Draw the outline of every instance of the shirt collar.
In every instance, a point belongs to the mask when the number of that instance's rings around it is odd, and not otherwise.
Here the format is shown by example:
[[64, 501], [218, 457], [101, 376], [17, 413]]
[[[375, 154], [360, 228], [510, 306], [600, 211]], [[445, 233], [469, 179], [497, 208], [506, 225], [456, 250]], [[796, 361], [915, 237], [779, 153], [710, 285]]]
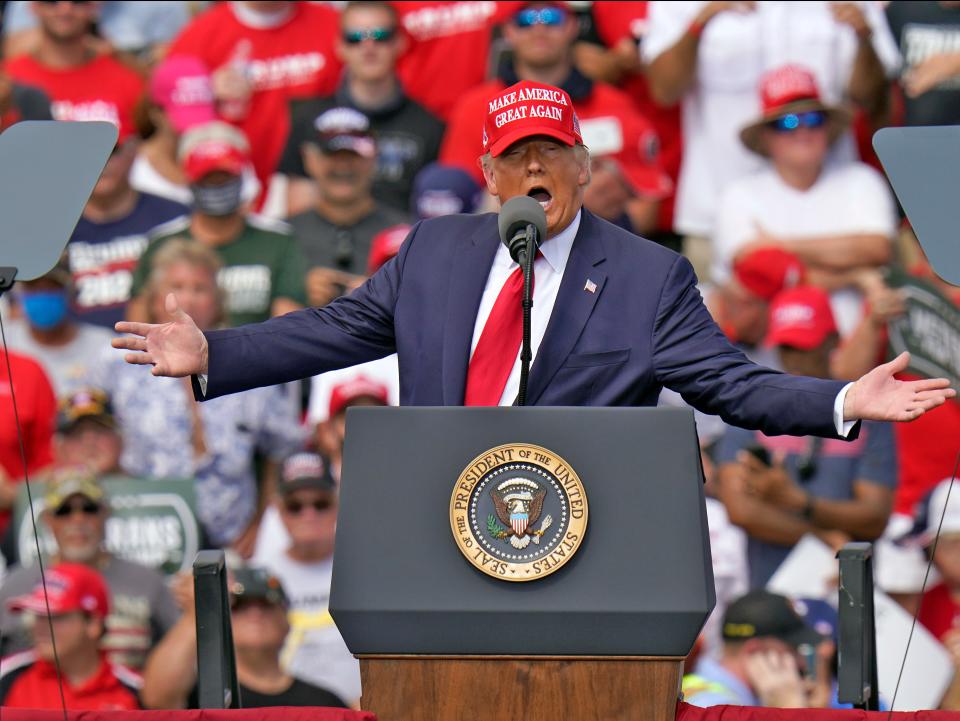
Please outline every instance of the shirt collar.
[[566, 228], [554, 237], [548, 239], [541, 244], [540, 251], [543, 256], [554, 272], [562, 274], [566, 265], [581, 222], [582, 210], [578, 210], [576, 216]]
[[[553, 272], [562, 274], [568, 261], [570, 253], [580, 225], [582, 210], [578, 210], [577, 215], [565, 229], [555, 236], [544, 241], [539, 248], [540, 253]], [[520, 266], [512, 260], [505, 245], [501, 243], [494, 259], [494, 265], [501, 268], [508, 267], [512, 269]]]

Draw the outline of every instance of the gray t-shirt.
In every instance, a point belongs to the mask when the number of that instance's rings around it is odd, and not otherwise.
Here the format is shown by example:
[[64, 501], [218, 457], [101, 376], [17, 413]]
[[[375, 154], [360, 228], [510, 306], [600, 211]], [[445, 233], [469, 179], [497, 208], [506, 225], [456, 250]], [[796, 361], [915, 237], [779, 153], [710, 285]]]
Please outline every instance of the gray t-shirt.
[[57, 346], [49, 346], [38, 343], [30, 333], [29, 326], [25, 320], [21, 319], [7, 325], [7, 342], [11, 350], [31, 357], [40, 363], [50, 380], [57, 398], [61, 398], [75, 390], [89, 384], [88, 378], [94, 364], [102, 355], [104, 350], [110, 347], [110, 341], [116, 335], [108, 329], [85, 323], [77, 323], [78, 333], [69, 344]]
[[385, 229], [408, 222], [407, 216], [395, 210], [378, 204], [372, 212], [351, 226], [339, 226], [332, 223], [311, 209], [289, 219], [289, 224], [293, 227], [296, 240], [307, 261], [308, 268], [320, 266], [339, 270], [357, 275], [367, 275], [367, 263], [373, 239]]
[[[110, 661], [136, 670], [142, 668], [149, 650], [178, 619], [180, 612], [161, 574], [147, 567], [111, 556], [100, 570], [110, 590], [110, 612], [106, 624], [107, 632], [102, 641], [102, 647], [109, 655]], [[6, 575], [0, 588], [0, 655], [5, 656], [30, 648], [32, 644], [29, 632], [22, 622], [22, 617], [7, 610], [7, 603], [11, 598], [30, 593], [40, 581], [39, 565], [16, 567]]]

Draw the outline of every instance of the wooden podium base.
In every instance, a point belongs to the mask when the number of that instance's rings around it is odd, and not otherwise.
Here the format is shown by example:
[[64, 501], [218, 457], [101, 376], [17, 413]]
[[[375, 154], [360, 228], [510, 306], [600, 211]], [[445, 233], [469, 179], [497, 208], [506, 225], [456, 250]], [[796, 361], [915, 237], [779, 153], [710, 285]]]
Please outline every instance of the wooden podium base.
[[380, 721], [488, 721], [518, 719], [527, 721], [674, 721], [682, 671], [683, 658], [628, 657], [416, 656], [359, 656], [363, 693], [361, 708], [375, 713]]

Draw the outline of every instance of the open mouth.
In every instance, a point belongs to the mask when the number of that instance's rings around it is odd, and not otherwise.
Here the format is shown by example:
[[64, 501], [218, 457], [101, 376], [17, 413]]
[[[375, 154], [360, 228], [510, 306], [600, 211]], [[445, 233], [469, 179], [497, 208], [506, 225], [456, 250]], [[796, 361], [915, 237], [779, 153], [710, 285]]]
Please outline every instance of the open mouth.
[[536, 186], [528, 191], [527, 195], [535, 199], [543, 208], [546, 212], [552, 201], [552, 196], [550, 192], [541, 186]]

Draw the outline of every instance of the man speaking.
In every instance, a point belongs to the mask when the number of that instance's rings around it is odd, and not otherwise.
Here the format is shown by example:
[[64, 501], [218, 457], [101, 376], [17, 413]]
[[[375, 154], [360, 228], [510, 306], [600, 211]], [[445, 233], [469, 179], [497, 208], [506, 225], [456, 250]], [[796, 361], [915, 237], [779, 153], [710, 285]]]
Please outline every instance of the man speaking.
[[[685, 258], [597, 218], [582, 208], [583, 190], [590, 180], [589, 158], [569, 96], [557, 87], [523, 81], [491, 97], [483, 124], [483, 170], [488, 190], [503, 203], [517, 196], [532, 196], [545, 210], [548, 230], [535, 259], [531, 327], [532, 364], [527, 392], [528, 405], [577, 406], [653, 406], [663, 385], [680, 393], [690, 404], [735, 425], [774, 434], [847, 436], [858, 419], [909, 421], [955, 395], [945, 379], [900, 383], [893, 375], [906, 367], [906, 353], [850, 384], [786, 375], [754, 364], [728, 343], [702, 304], [691, 265]], [[153, 365], [154, 376], [193, 376], [196, 397], [207, 399], [259, 386], [281, 383], [398, 353], [402, 405], [510, 405], [518, 395], [520, 372], [522, 273], [499, 238], [497, 214], [448, 216], [417, 223], [397, 255], [359, 289], [325, 307], [302, 310], [258, 324], [203, 334], [169, 295], [166, 308], [174, 320], [165, 324], [117, 323], [117, 331], [134, 335], [113, 340], [114, 347], [128, 349], [127, 362]]]

